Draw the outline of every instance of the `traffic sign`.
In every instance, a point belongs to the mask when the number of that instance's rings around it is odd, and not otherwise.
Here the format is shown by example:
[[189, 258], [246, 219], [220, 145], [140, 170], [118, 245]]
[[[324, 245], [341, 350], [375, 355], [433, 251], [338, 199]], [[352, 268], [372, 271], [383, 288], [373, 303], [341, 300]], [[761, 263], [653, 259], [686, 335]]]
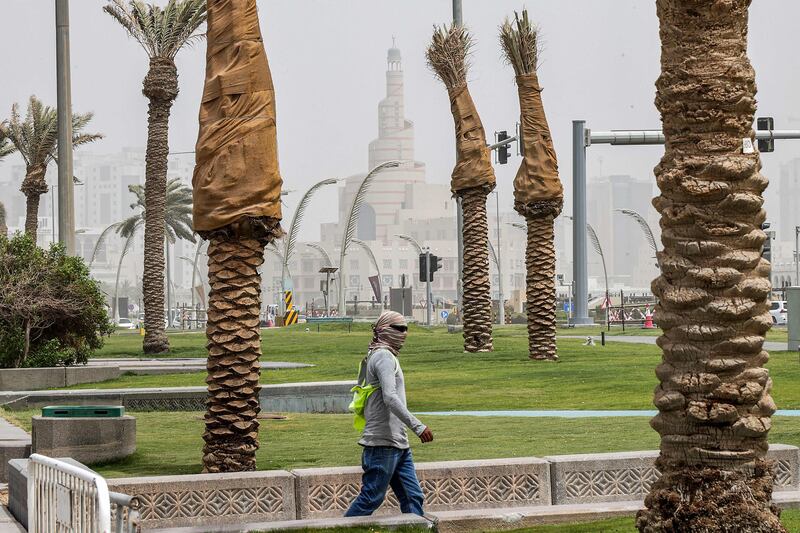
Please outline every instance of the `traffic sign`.
[[442, 310], [440, 314], [441, 318], [444, 320], [446, 320], [449, 316], [449, 312], [446, 310]]

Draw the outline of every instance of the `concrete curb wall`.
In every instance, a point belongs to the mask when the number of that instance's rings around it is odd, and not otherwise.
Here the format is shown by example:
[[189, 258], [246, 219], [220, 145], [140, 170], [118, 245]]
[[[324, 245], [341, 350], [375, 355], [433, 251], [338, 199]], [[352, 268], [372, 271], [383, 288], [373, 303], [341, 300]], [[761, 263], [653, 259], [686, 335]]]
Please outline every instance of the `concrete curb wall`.
[[[651, 484], [659, 475], [653, 464], [658, 451], [633, 452], [469, 461], [417, 463], [417, 471], [426, 499], [426, 511], [438, 514], [484, 512], [495, 516], [507, 509], [513, 514], [523, 507], [537, 520], [552, 510], [592, 504], [606, 506], [622, 505], [625, 511], [640, 504]], [[360, 490], [360, 467], [338, 467], [230, 474], [173, 476], [113, 479], [108, 480], [109, 489], [137, 497], [145, 527], [177, 527], [291, 520], [323, 519], [341, 516]], [[800, 450], [794, 446], [773, 444], [768, 457], [776, 462], [775, 473], [776, 501], [800, 487], [798, 468]], [[377, 515], [398, 514], [397, 502], [391, 491]]]
[[[191, 387], [62, 390], [54, 391], [17, 391], [6, 393], [0, 393], [0, 405], [10, 409], [27, 409], [59, 404], [80, 405], [120, 405], [129, 410], [202, 411], [206, 409], [207, 388], [203, 386]], [[333, 381], [269, 385], [262, 386], [259, 400], [263, 411], [272, 412], [334, 413], [348, 413], [347, 407], [352, 399], [351, 388], [355, 385], [355, 381]]]
[[71, 386], [78, 384], [104, 381], [119, 378], [122, 374], [121, 368], [112, 366], [75, 366], [69, 367], [24, 368], [16, 369], [0, 369], [0, 390], [7, 391], [29, 391]]

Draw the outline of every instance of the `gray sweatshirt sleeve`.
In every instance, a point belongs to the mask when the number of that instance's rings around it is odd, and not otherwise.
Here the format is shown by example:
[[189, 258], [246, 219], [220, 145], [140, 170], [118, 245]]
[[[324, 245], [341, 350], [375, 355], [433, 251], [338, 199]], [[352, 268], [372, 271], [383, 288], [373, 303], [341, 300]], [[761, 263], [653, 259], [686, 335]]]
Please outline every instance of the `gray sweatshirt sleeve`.
[[375, 353], [374, 367], [380, 383], [380, 388], [384, 403], [395, 416], [399, 419], [418, 436], [424, 431], [426, 426], [410, 413], [405, 404], [398, 395], [396, 382], [395, 367], [396, 362], [394, 357], [389, 351], [381, 351]]

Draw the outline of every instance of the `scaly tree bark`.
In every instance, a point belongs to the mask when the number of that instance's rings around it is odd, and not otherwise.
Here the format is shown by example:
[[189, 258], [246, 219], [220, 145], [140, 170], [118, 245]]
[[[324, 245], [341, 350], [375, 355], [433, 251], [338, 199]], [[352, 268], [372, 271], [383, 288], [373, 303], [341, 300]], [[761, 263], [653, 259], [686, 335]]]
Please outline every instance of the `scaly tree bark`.
[[38, 215], [40, 200], [40, 196], [47, 193], [50, 190], [45, 180], [46, 165], [36, 164], [26, 167], [26, 175], [24, 179], [20, 190], [26, 196], [26, 208], [25, 231], [35, 242], [37, 238], [38, 226]]
[[527, 11], [523, 10], [521, 18], [515, 14], [515, 21], [506, 20], [501, 29], [501, 43], [507, 59], [515, 70], [520, 103], [522, 142], [524, 158], [514, 181], [515, 210], [526, 219], [528, 231], [526, 254], [526, 290], [529, 343], [529, 358], [537, 360], [557, 360], [555, 302], [555, 276], [556, 258], [554, 242], [554, 220], [560, 214], [563, 204], [563, 188], [559, 178], [557, 160], [543, 106], [540, 87], [536, 71], [538, 59], [538, 29], [529, 22]]
[[278, 166], [274, 90], [259, 25], [255, 0], [209, 0], [206, 81], [200, 113], [200, 132], [196, 147], [197, 163], [193, 179], [195, 230], [209, 241], [208, 256], [210, 293], [208, 315], [208, 396], [205, 423], [203, 464], [205, 472], [224, 472], [254, 470], [258, 439], [259, 387], [261, 344], [259, 324], [261, 276], [257, 268], [262, 264], [265, 246], [281, 236], [280, 175]]
[[145, 336], [143, 340], [143, 351], [148, 354], [165, 353], [169, 351], [169, 342], [164, 329], [165, 212], [168, 160], [168, 127], [171, 108], [178, 95], [178, 74], [174, 59], [182, 47], [203, 36], [195, 32], [206, 19], [206, 0], [171, 0], [163, 7], [132, 0], [127, 4], [122, 0], [112, 0], [104, 8], [144, 49], [149, 58], [149, 69], [144, 79], [142, 93], [149, 101], [145, 176], [147, 209], [145, 218], [143, 283]]
[[486, 213], [486, 197], [495, 187], [495, 176], [486, 142], [484, 129], [467, 86], [466, 75], [468, 68], [467, 59], [472, 43], [472, 38], [462, 26], [434, 28], [433, 39], [426, 53], [429, 66], [445, 85], [448, 91], [455, 124], [457, 160], [451, 179], [451, 188], [454, 195], [461, 198], [464, 217], [463, 231], [464, 251], [462, 312], [464, 325], [464, 349], [468, 352], [486, 352], [493, 350], [492, 331], [492, 313], [490, 289], [488, 246], [488, 223]]
[[765, 219], [762, 194], [768, 182], [760, 173], [760, 155], [750, 148], [754, 137], [752, 126], [756, 107], [754, 71], [747, 57], [748, 0], [657, 0], [662, 46], [662, 73], [657, 83], [656, 104], [662, 116], [667, 151], [655, 171], [661, 194], [653, 203], [661, 215], [663, 251], [660, 255], [661, 275], [652, 285], [660, 301], [656, 313], [664, 334], [658, 339], [664, 357], [656, 372], [660, 381], [653, 400], [660, 412], [650, 423], [661, 434], [661, 454], [656, 463], [663, 476], [653, 486], [636, 523], [641, 532], [781, 532], [778, 509], [770, 504], [773, 480], [769, 463], [764, 460], [771, 417], [776, 407], [770, 395], [772, 382], [764, 366], [769, 356], [763, 349], [764, 337], [772, 324], [768, 309], [770, 265], [760, 255], [765, 236], [760, 226]]
[[164, 242], [165, 234], [164, 224], [166, 196], [166, 180], [168, 164], [168, 126], [171, 107], [178, 94], [178, 80], [177, 69], [172, 59], [159, 57], [151, 57], [149, 70], [143, 82], [143, 95], [149, 99], [145, 178], [145, 198], [147, 209], [145, 216], [143, 288], [145, 315], [145, 336], [143, 340], [143, 351], [147, 354], [167, 353], [169, 349], [169, 342], [164, 330], [165, 286], [164, 280], [165, 262]]

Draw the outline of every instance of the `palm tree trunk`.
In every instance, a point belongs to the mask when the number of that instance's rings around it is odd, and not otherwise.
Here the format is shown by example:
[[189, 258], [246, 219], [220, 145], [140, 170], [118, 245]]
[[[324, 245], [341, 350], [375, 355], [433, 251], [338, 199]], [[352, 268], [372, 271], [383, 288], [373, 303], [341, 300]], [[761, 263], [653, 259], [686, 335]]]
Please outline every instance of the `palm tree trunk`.
[[0, 237], [6, 237], [8, 233], [8, 229], [7, 224], [5, 207], [1, 201], [0, 203]]
[[165, 230], [166, 180], [168, 161], [168, 123], [172, 104], [178, 93], [178, 85], [177, 70], [173, 61], [165, 58], [151, 58], [149, 71], [143, 83], [143, 93], [149, 100], [148, 133], [146, 157], [145, 194], [146, 211], [145, 215], [143, 284], [145, 317], [145, 336], [143, 342], [143, 351], [147, 354], [165, 353], [169, 351], [169, 342], [164, 329], [164, 279], [165, 265], [164, 252]]
[[[48, 186], [45, 180], [45, 175], [46, 167], [36, 166], [26, 168], [26, 175], [24, 179], [20, 190], [26, 197], [26, 209], [25, 232], [36, 241], [38, 229], [38, 214], [41, 195], [48, 192]], [[55, 224], [56, 220], [51, 222]]]
[[493, 350], [492, 331], [492, 313], [489, 272], [488, 241], [488, 227], [486, 201], [490, 187], [473, 187], [458, 192], [462, 197], [462, 202], [464, 217], [463, 231], [464, 251], [463, 282], [463, 322], [464, 349], [468, 352], [487, 352]]
[[554, 242], [554, 220], [561, 211], [562, 200], [536, 202], [518, 207], [518, 211], [525, 214], [527, 226], [526, 269], [526, 300], [529, 343], [529, 359], [558, 361], [556, 344], [555, 281], [556, 256]]
[[657, 83], [656, 103], [662, 116], [667, 151], [655, 171], [661, 194], [653, 203], [661, 214], [662, 236], [661, 275], [652, 286], [660, 301], [656, 313], [664, 334], [658, 339], [664, 357], [656, 372], [660, 382], [653, 399], [660, 412], [650, 423], [661, 434], [661, 454], [656, 464], [663, 476], [652, 487], [636, 523], [641, 532], [694, 531], [780, 532], [779, 510], [770, 504], [773, 482], [770, 464], [764, 460], [771, 417], [776, 407], [770, 395], [772, 381], [764, 367], [769, 355], [763, 350], [764, 337], [771, 325], [767, 302], [770, 294], [769, 265], [760, 255], [765, 236], [760, 226], [765, 219], [762, 194], [768, 182], [760, 173], [759, 153], [743, 151], [743, 139], [752, 140], [756, 90], [754, 72], [747, 56], [748, 0], [656, 0], [662, 39], [662, 74]]
[[[40, 195], [36, 193], [33, 193], [26, 196], [26, 210], [25, 231], [35, 242], [37, 238], [38, 226], [38, 214], [40, 202]], [[56, 223], [56, 221], [52, 221], [51, 223]]]
[[204, 472], [229, 472], [255, 470], [255, 453], [259, 446], [258, 437], [259, 390], [261, 345], [260, 336], [261, 279], [258, 268], [263, 262], [265, 242], [251, 238], [228, 237], [216, 231], [210, 238], [207, 254], [210, 291], [207, 317], [208, 359], [208, 389], [204, 454], [203, 458]]

